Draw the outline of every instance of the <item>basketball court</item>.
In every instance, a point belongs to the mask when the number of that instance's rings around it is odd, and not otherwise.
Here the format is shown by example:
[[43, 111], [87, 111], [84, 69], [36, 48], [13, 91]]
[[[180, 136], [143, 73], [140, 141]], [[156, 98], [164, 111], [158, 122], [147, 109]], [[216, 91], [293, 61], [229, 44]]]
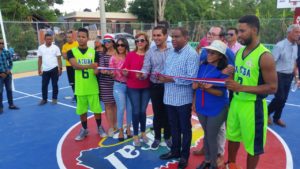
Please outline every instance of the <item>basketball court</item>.
[[[96, 131], [96, 125], [93, 116], [90, 116], [88, 126], [90, 132], [87, 138], [77, 143], [74, 139], [80, 128], [79, 118], [75, 113], [76, 104], [64, 98], [67, 96], [71, 96], [72, 92], [67, 83], [66, 73], [64, 72], [59, 81], [59, 88], [58, 105], [53, 105], [49, 102], [43, 106], [38, 106], [41, 96], [41, 77], [35, 76], [20, 78], [14, 80], [15, 85], [14, 98], [15, 104], [20, 107], [20, 110], [11, 110], [7, 109], [6, 95], [4, 92], [4, 112], [0, 117], [0, 133], [1, 137], [0, 142], [0, 169], [54, 169], [58, 168], [79, 169], [89, 168], [102, 169], [107, 169], [114, 168], [123, 169], [127, 168], [132, 169], [141, 168], [145, 169], [162, 168], [177, 168], [177, 160], [164, 161], [159, 159], [160, 155], [168, 151], [168, 149], [163, 143], [159, 149], [154, 151], [149, 149], [149, 145], [145, 144], [139, 148], [135, 148], [132, 144], [132, 139], [127, 139], [123, 142], [118, 142], [117, 137], [118, 133], [115, 133], [114, 138], [100, 138]], [[300, 164], [299, 130], [300, 108], [299, 100], [300, 96], [300, 90], [291, 93], [283, 114], [283, 119], [287, 124], [287, 128], [283, 128], [273, 125], [268, 129], [267, 143], [265, 153], [262, 157], [259, 164], [259, 169], [296, 169]], [[191, 151], [202, 146], [203, 131], [195, 115], [192, 118], [193, 130], [193, 134]], [[150, 139], [150, 145], [153, 138], [153, 132], [149, 129], [152, 124], [152, 113], [151, 104], [149, 104], [147, 112], [147, 134]], [[191, 154], [188, 168], [193, 169], [202, 162], [204, 157], [195, 156]], [[245, 152], [241, 150], [238, 157], [238, 163], [245, 168], [245, 164], [246, 157]], [[103, 120], [104, 128], [109, 129], [105, 120]], [[52, 94], [50, 86], [49, 91], [50, 99]]]

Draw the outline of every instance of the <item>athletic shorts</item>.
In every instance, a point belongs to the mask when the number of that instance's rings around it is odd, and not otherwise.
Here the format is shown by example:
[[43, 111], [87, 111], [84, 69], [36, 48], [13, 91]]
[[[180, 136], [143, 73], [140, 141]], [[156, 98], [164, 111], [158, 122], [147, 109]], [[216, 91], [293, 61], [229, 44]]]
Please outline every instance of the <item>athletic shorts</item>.
[[251, 156], [262, 154], [264, 151], [264, 146], [266, 142], [267, 122], [268, 115], [267, 104], [265, 99], [261, 99], [254, 101], [241, 100], [233, 98], [231, 102], [228, 114], [227, 120], [227, 124], [226, 136], [229, 141], [238, 142], [242, 142], [248, 154], [253, 155]]
[[76, 114], [81, 115], [85, 113], [87, 113], [89, 107], [93, 113], [99, 114], [103, 111], [102, 110], [99, 99], [99, 95], [97, 94], [93, 95], [91, 95], [77, 96], [77, 103]]

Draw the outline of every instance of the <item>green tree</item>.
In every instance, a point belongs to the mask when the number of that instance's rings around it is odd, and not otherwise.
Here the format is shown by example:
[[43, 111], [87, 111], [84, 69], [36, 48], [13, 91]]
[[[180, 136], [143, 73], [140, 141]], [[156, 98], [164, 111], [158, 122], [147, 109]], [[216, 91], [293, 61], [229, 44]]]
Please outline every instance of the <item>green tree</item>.
[[58, 16], [56, 15], [61, 13], [57, 10], [50, 8], [55, 4], [53, 3], [59, 4], [63, 4], [63, 0], [0, 0], [0, 9], [1, 9], [4, 20], [17, 21], [21, 21], [28, 20], [30, 19], [32, 15], [42, 16], [44, 18], [49, 21], [56, 21], [56, 20]]
[[[3, 21], [31, 21], [31, 18], [37, 16], [44, 19], [48, 21], [56, 21], [58, 16], [60, 15], [60, 11], [56, 9], [51, 8], [54, 4], [54, 3], [58, 4], [62, 4], [64, 0], [0, 0], [0, 7], [3, 17]], [[30, 24], [13, 23], [4, 23], [5, 25], [6, 35], [9, 46], [14, 48], [16, 52], [20, 54], [23, 59], [27, 55], [27, 51], [31, 49], [35, 49], [37, 46], [37, 34], [34, 26]]]
[[153, 1], [151, 0], [135, 0], [129, 4], [129, 11], [138, 17], [139, 21], [146, 22], [153, 22], [154, 20], [154, 10]]
[[105, 0], [105, 8], [106, 12], [125, 12], [126, 3], [125, 0]]

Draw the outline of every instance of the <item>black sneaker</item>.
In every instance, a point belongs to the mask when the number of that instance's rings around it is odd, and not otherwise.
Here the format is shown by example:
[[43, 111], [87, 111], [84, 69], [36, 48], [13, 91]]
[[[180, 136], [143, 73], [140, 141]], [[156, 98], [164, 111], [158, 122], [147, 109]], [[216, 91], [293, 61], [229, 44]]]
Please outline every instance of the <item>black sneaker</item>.
[[151, 150], [157, 150], [158, 149], [160, 144], [160, 140], [154, 140], [154, 141], [151, 146]]

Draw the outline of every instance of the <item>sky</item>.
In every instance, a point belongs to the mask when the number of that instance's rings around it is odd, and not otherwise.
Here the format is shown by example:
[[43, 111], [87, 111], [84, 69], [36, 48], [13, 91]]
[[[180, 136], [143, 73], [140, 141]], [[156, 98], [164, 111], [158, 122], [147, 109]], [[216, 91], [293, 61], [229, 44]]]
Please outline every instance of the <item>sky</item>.
[[[55, 4], [54, 7], [55, 8], [59, 9], [61, 12], [62, 13], [68, 13], [76, 11], [82, 11], [86, 8], [91, 9], [94, 13], [99, 5], [99, 1], [101, 0], [64, 0], [64, 4], [63, 5], [59, 5]], [[128, 2], [133, 1], [131, 0], [126, 0], [128, 4]]]
[[75, 11], [82, 11], [86, 8], [91, 9], [94, 13], [96, 10], [96, 9], [99, 5], [99, 0], [64, 0], [64, 4], [62, 5], [56, 5], [55, 3], [54, 8], [58, 9], [63, 13], [67, 12], [68, 13]]

